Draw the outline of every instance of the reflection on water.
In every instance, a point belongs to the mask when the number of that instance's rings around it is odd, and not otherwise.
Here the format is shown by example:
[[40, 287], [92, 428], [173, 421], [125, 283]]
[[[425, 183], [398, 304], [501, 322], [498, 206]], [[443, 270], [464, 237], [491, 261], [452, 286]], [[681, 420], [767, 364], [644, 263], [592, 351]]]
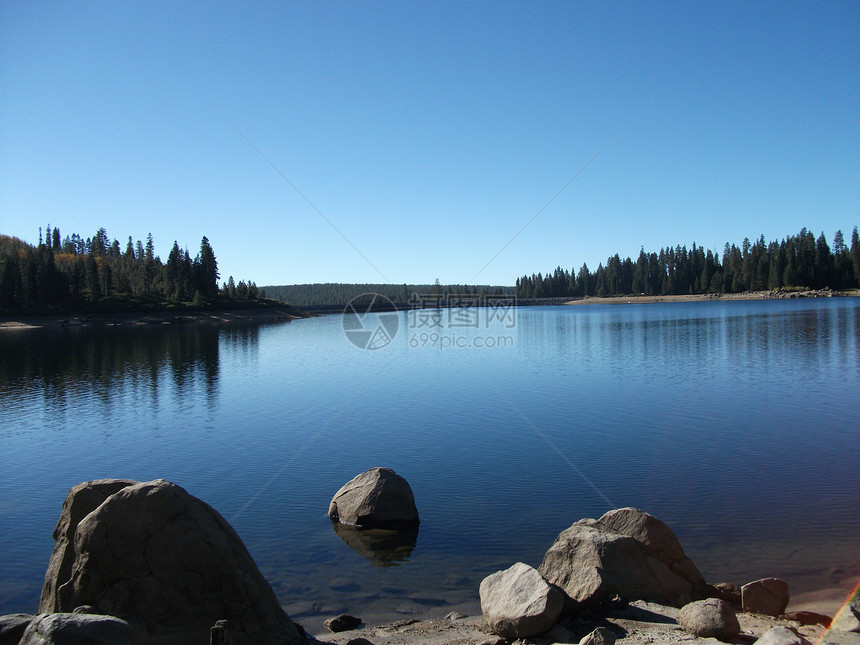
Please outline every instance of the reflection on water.
[[370, 529], [359, 529], [347, 526], [333, 520], [332, 525], [334, 532], [356, 553], [379, 566], [389, 566], [396, 565], [407, 560], [415, 548], [418, 538], [419, 526], [402, 530]]
[[[382, 351], [360, 351], [343, 335], [341, 318], [331, 316], [278, 325], [229, 327], [181, 326], [134, 329], [35, 330], [0, 335], [0, 613], [35, 610], [61, 503], [70, 486], [94, 478], [171, 479], [217, 509], [232, 523], [284, 603], [302, 602], [338, 614], [376, 603], [380, 611], [407, 610], [418, 602], [450, 611], [457, 603], [474, 602], [481, 577], [518, 560], [536, 565], [557, 534], [578, 519], [603, 515], [607, 499], [620, 506], [638, 506], [667, 522], [708, 580], [740, 583], [766, 576], [786, 577], [795, 592], [835, 585], [854, 574], [860, 527], [860, 428], [860, 303], [855, 300], [521, 308], [505, 349], [422, 349], [409, 345], [408, 319], [401, 319], [403, 333]], [[421, 536], [332, 529], [326, 510], [333, 494], [355, 475], [377, 465], [391, 467], [409, 481], [422, 517]]]
[[[0, 387], [7, 392], [38, 392], [47, 404], [62, 413], [69, 404], [71, 397], [80, 393], [81, 384], [85, 384], [109, 406], [119, 390], [128, 388], [145, 392], [155, 399], [163, 375], [168, 374], [177, 393], [185, 394], [193, 384], [202, 384], [208, 398], [216, 396], [219, 377], [219, 336], [222, 332], [212, 327], [187, 325], [176, 328], [25, 330], [0, 335]], [[229, 330], [231, 336], [256, 343], [256, 329]]]

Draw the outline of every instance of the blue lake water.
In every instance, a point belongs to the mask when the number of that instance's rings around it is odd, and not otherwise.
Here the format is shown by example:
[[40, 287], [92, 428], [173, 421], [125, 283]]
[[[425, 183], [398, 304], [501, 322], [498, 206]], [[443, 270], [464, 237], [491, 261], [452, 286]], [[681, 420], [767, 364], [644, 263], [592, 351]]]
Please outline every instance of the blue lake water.
[[[62, 499], [73, 484], [97, 478], [170, 479], [218, 509], [234, 526], [290, 613], [297, 617], [372, 607], [378, 612], [446, 611], [476, 603], [478, 582], [488, 573], [519, 560], [537, 565], [556, 534], [581, 517], [598, 517], [612, 507], [637, 506], [668, 522], [708, 580], [740, 583], [770, 575], [786, 578], [794, 593], [841, 585], [860, 572], [860, 307], [858, 299], [809, 300], [522, 308], [490, 322], [483, 311], [475, 328], [438, 311], [438, 320], [400, 316], [394, 341], [374, 351], [358, 349], [344, 333], [341, 315], [274, 325], [229, 327], [186, 326], [135, 330], [34, 330], [0, 333], [0, 613], [35, 610]], [[354, 475], [373, 466], [391, 466], [412, 484], [422, 521], [416, 543], [402, 548], [396, 566], [380, 566], [359, 543], [356, 551], [335, 533], [325, 513], [333, 493]]]

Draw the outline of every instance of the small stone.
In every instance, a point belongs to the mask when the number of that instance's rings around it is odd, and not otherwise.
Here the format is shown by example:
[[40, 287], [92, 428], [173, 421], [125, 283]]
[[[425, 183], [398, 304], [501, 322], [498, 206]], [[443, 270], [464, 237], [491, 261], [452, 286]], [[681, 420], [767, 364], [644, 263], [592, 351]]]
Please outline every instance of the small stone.
[[772, 628], [755, 641], [755, 645], [811, 645], [811, 643], [805, 639], [792, 629], [781, 626]]
[[362, 621], [361, 619], [347, 614], [341, 614], [333, 618], [328, 619], [324, 622], [324, 626], [330, 631], [334, 633], [355, 629], [361, 625]]
[[604, 627], [598, 627], [579, 641], [579, 645], [614, 645], [616, 641], [615, 637], [610, 630]]
[[730, 605], [726, 601], [715, 598], [709, 598], [704, 600], [692, 602], [681, 608], [678, 615], [677, 622], [687, 632], [699, 637], [732, 638], [740, 633], [740, 626], [736, 616]]
[[765, 578], [745, 584], [741, 589], [743, 611], [748, 612], [759, 613], [776, 617], [784, 613], [789, 601], [788, 584], [783, 580], [776, 578]]
[[457, 611], [453, 611], [446, 615], [446, 619], [451, 621], [455, 621], [464, 619], [468, 617], [467, 615]]

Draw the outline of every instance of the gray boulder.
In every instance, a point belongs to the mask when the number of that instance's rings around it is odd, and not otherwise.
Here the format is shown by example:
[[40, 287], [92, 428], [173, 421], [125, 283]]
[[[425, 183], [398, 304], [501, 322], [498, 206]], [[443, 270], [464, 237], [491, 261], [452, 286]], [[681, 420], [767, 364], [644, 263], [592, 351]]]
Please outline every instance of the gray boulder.
[[784, 613], [789, 601], [789, 594], [787, 582], [777, 578], [765, 578], [745, 584], [741, 589], [743, 611], [763, 614], [777, 617]]
[[789, 628], [782, 626], [778, 626], [770, 629], [755, 641], [755, 645], [811, 645], [811, 643], [800, 635], [795, 631]]
[[60, 516], [53, 533], [55, 544], [48, 566], [42, 589], [39, 607], [39, 613], [50, 613], [62, 611], [57, 602], [57, 585], [69, 580], [75, 558], [74, 545], [75, 531], [81, 520], [104, 502], [110, 496], [126, 487], [138, 483], [132, 480], [114, 479], [104, 479], [80, 483], [71, 489], [64, 500]]
[[579, 641], [579, 645], [614, 645], [616, 641], [614, 634], [608, 629], [602, 626], [595, 629]]
[[377, 467], [366, 471], [358, 475], [338, 490], [331, 501], [328, 512], [330, 518], [342, 524], [362, 528], [401, 529], [418, 526], [419, 518], [413, 493], [407, 481], [391, 469]]
[[[88, 506], [75, 499], [80, 494], [92, 496], [92, 487], [75, 487], [69, 493], [58, 525], [67, 539], [57, 565], [47, 571], [41, 606], [68, 613], [83, 605], [91, 605], [94, 611], [144, 626], [152, 642], [208, 645], [211, 626], [219, 620], [229, 620], [232, 643], [304, 643], [299, 630], [281, 608], [274, 593], [234, 530], [218, 512], [176, 485], [163, 480], [141, 483], [116, 482], [119, 488], [81, 518], [71, 510]], [[103, 480], [97, 488], [105, 492], [111, 487]]]
[[860, 632], [860, 589], [853, 594], [851, 599], [846, 603], [835, 617], [831, 625], [833, 630], [844, 632]]
[[0, 616], [0, 645], [18, 645], [23, 634], [29, 624], [33, 620], [34, 616], [27, 614], [19, 613]]
[[509, 568], [490, 575], [481, 582], [479, 590], [482, 612], [492, 632], [509, 640], [527, 637], [543, 633], [553, 627], [563, 609], [564, 601], [562, 594], [546, 582], [534, 568], [519, 561]]
[[634, 508], [626, 507], [607, 512], [599, 520], [603, 525], [622, 534], [633, 538], [642, 545], [651, 557], [664, 564], [675, 574], [690, 582], [693, 586], [692, 594], [703, 597], [707, 585], [702, 575], [685, 553], [679, 541], [668, 525], [650, 514]]
[[87, 614], [59, 613], [38, 615], [30, 622], [18, 645], [136, 645], [140, 637], [139, 630], [127, 622], [111, 616]]
[[573, 603], [571, 609], [592, 607], [610, 599], [616, 594], [627, 600], [639, 599], [648, 600], [679, 607], [704, 596], [707, 585], [699, 572], [686, 556], [677, 539], [667, 525], [643, 511], [627, 508], [608, 512], [598, 520], [584, 518], [561, 532], [545, 555], [538, 571], [551, 583], [561, 588]]
[[695, 601], [684, 606], [678, 614], [677, 622], [685, 631], [696, 636], [707, 638], [730, 639], [740, 634], [740, 626], [734, 611], [726, 601], [715, 598], [709, 598], [704, 600]]

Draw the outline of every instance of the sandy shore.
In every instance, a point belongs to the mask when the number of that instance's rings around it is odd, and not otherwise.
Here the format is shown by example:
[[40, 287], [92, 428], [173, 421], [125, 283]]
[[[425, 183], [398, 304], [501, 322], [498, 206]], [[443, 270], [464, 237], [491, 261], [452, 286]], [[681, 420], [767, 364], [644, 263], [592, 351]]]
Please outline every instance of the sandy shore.
[[[339, 645], [347, 645], [351, 639], [364, 638], [376, 645], [404, 645], [409, 642], [424, 645], [440, 645], [444, 643], [467, 645], [496, 645], [504, 642], [490, 632], [482, 617], [477, 587], [472, 597], [439, 606], [423, 605], [415, 602], [387, 603], [382, 598], [355, 606], [336, 604], [305, 613], [300, 601], [283, 607], [317, 642]], [[615, 633], [619, 643], [633, 645], [683, 643], [718, 645], [718, 640], [692, 637], [677, 626], [678, 608], [642, 601], [633, 601], [604, 608], [587, 617], [562, 617], [557, 627], [547, 635], [517, 642], [544, 645], [552, 643], [575, 643], [598, 626], [605, 626]], [[860, 645], [860, 634], [845, 635], [821, 640], [827, 630], [821, 625], [801, 625], [798, 621], [740, 612], [738, 617], [743, 633], [731, 643], [751, 643], [774, 625], [795, 628], [811, 643], [853, 643]], [[806, 593], [792, 594], [786, 612], [813, 612], [831, 617], [836, 616], [856, 585], [855, 569], [848, 567], [836, 586]], [[325, 630], [324, 621], [342, 612], [362, 618], [363, 624], [357, 629], [334, 634]]]
[[606, 304], [639, 304], [673, 302], [697, 302], [720, 301], [755, 300], [792, 299], [829, 297], [860, 297], [860, 289], [838, 291], [828, 290], [786, 291], [781, 290], [769, 291], [761, 291], [737, 293], [647, 296], [643, 295], [637, 296], [589, 297], [572, 300], [564, 304], [573, 305]]
[[8, 318], [0, 318], [0, 330], [24, 330], [28, 329], [102, 327], [130, 327], [184, 324], [220, 324], [277, 322], [310, 317], [311, 315], [289, 305], [284, 306], [242, 309], [189, 311], [174, 311], [100, 314], [75, 314], [36, 316], [20, 316]]
[[[410, 643], [425, 645], [500, 645], [507, 642], [491, 634], [478, 609], [474, 613], [452, 612], [445, 616], [416, 616], [394, 619], [370, 616], [362, 617], [365, 623], [357, 629], [334, 634], [327, 631], [316, 621], [299, 620], [316, 642], [337, 645], [345, 645], [354, 639], [365, 639], [374, 645], [403, 645]], [[548, 645], [555, 643], [577, 643], [598, 626], [607, 627], [615, 636], [618, 643], [634, 645], [683, 643], [694, 645], [719, 645], [722, 641], [711, 638], [695, 637], [683, 631], [677, 624], [678, 609], [644, 601], [634, 601], [604, 611], [587, 618], [562, 618], [555, 627], [546, 634], [518, 641], [523, 644]], [[750, 613], [737, 613], [742, 632], [739, 637], [727, 642], [749, 644], [776, 625], [793, 628], [811, 643], [860, 643], [860, 634], [841, 634], [841, 640], [822, 639], [827, 630], [821, 625], [805, 626], [796, 621], [776, 618]]]

